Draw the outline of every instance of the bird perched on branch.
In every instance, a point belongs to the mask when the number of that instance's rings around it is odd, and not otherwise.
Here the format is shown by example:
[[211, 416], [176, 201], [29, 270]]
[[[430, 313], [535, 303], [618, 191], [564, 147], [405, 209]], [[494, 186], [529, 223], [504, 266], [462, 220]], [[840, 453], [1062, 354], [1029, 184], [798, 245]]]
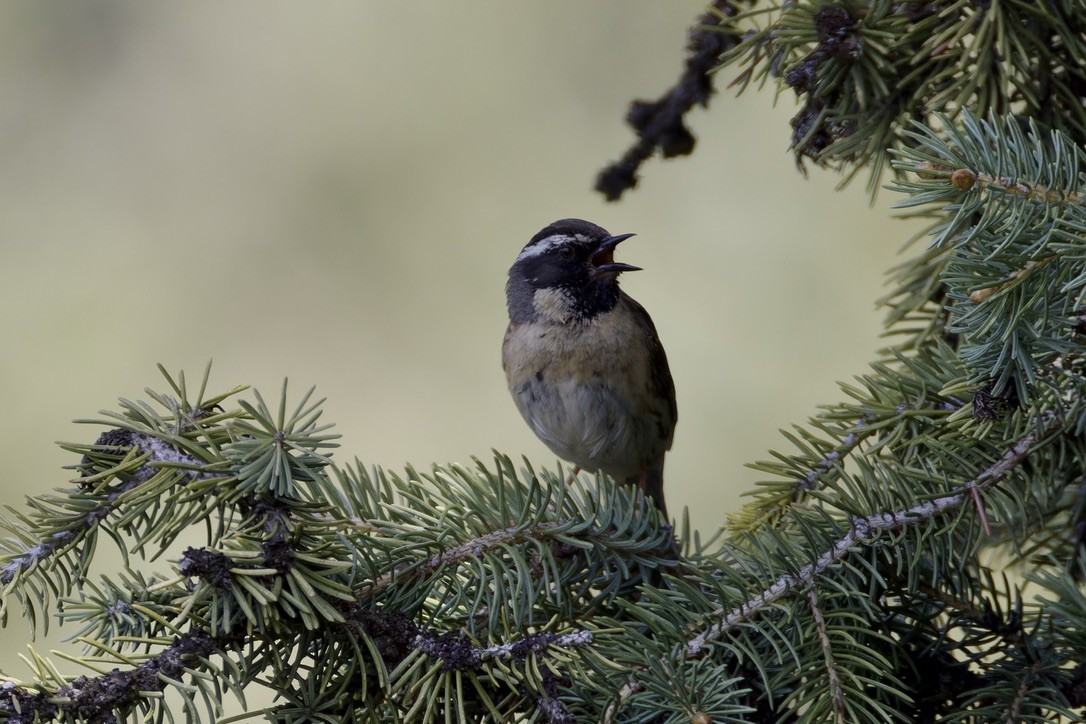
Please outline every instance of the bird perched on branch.
[[546, 226], [527, 243], [508, 272], [507, 299], [510, 322], [504, 338], [502, 358], [509, 388], [519, 410], [534, 432], [556, 455], [587, 471], [600, 471], [641, 489], [667, 517], [662, 483], [664, 458], [672, 443], [677, 416], [674, 386], [667, 359], [651, 318], [642, 306], [618, 288], [618, 275], [640, 268], [614, 261], [615, 246], [634, 234], [611, 235], [600, 226], [578, 219], [563, 219]]

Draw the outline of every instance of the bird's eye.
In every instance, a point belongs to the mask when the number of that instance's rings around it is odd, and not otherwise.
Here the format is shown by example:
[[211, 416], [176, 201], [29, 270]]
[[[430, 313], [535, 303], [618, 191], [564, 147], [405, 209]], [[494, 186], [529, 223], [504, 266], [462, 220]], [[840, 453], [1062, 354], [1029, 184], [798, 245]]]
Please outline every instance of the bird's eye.
[[559, 255], [561, 259], [566, 260], [572, 259], [574, 256], [574, 251], [572, 247], [568, 246], [564, 246], [559, 249]]

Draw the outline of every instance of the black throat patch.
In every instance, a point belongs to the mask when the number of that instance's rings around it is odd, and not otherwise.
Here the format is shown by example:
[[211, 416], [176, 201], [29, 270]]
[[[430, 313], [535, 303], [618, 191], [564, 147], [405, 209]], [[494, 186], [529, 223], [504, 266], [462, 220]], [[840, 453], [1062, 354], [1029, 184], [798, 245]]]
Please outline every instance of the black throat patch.
[[574, 302], [574, 312], [578, 319], [590, 319], [613, 309], [619, 299], [619, 288], [616, 279], [608, 275], [604, 277], [591, 279], [587, 285], [574, 289], [566, 288]]

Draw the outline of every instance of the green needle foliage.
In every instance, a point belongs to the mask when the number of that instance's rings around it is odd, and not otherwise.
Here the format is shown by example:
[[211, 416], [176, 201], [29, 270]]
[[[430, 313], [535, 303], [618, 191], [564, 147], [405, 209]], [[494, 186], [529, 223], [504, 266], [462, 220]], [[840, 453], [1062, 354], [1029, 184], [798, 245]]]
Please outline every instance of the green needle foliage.
[[[635, 171], [655, 149], [674, 157], [694, 148], [681, 116], [712, 93], [709, 71], [796, 92], [803, 106], [791, 125], [798, 156], [845, 172], [892, 170], [902, 206], [932, 217], [928, 235], [892, 273], [885, 305], [890, 346], [807, 423], [786, 433], [788, 448], [753, 466], [765, 475], [747, 504], [710, 540], [672, 529], [642, 498], [609, 480], [538, 469], [496, 453], [492, 461], [396, 473], [332, 461], [336, 441], [312, 396], [283, 393], [275, 406], [241, 388], [215, 396], [166, 374], [168, 389], [104, 414], [98, 439], [70, 445], [76, 478], [3, 517], [0, 551], [3, 614], [19, 611], [36, 631], [59, 621], [80, 649], [59, 663], [29, 651], [33, 679], [0, 684], [0, 717], [15, 722], [222, 721], [222, 702], [261, 685], [278, 694], [270, 708], [245, 715], [280, 722], [971, 722], [1086, 721], [1086, 166], [1086, 6], [1076, 2], [730, 2], [718, 0], [691, 36], [691, 57], [676, 88], [656, 102], [635, 102], [629, 118], [640, 138], [623, 160], [600, 175], [601, 190], [615, 198], [636, 181]], [[102, 536], [124, 556], [118, 569], [102, 571], [96, 546]]]
[[[219, 721], [223, 697], [259, 683], [281, 692], [281, 702], [264, 714], [274, 721], [368, 721], [505, 719], [513, 712], [565, 714], [560, 698], [571, 670], [608, 665], [595, 648], [622, 635], [621, 627], [594, 624], [618, 615], [638, 583], [675, 565], [672, 530], [627, 491], [581, 479], [568, 486], [560, 473], [538, 473], [497, 455], [492, 465], [454, 466], [398, 475], [356, 464], [336, 470], [327, 454], [336, 444], [309, 393], [290, 404], [285, 384], [276, 410], [254, 392], [255, 402], [236, 400], [242, 389], [219, 396], [189, 395], [183, 376], [167, 379], [171, 388], [95, 421], [109, 428], [92, 444], [65, 445], [80, 457], [71, 486], [31, 500], [29, 510], [9, 512], [0, 566], [5, 591], [4, 614], [15, 604], [43, 628], [54, 610], [83, 651], [70, 659], [88, 672], [73, 679], [37, 655], [29, 660], [37, 679], [30, 685], [7, 684], [0, 698], [1, 714], [14, 721], [106, 721], [136, 714], [152, 718]], [[95, 541], [104, 532], [125, 555], [122, 570], [104, 574], [93, 570]], [[173, 545], [185, 530], [200, 547]], [[149, 574], [137, 564], [168, 558]]]
[[719, 3], [727, 12], [720, 29], [744, 37], [723, 60], [743, 66], [739, 86], [771, 82], [793, 90], [803, 105], [793, 120], [793, 147], [798, 156], [851, 174], [870, 164], [872, 189], [892, 150], [910, 146], [909, 131], [914, 122], [929, 123], [936, 112], [954, 115], [966, 108], [1001, 114], [1013, 112], [1049, 127], [1065, 128], [1075, 139], [1086, 136], [1086, 6], [1075, 0], [997, 0], [836, 2], [818, 0], [802, 2]]

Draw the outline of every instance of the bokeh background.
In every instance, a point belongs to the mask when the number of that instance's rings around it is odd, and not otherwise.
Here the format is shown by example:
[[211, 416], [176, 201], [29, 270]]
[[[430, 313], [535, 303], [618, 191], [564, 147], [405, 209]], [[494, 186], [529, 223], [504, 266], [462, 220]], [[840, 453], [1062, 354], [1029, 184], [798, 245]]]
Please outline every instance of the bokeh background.
[[[689, 506], [694, 526], [711, 533], [759, 477], [743, 465], [785, 445], [778, 432], [839, 395], [835, 382], [863, 372], [879, 343], [882, 274], [914, 229], [892, 218], [887, 191], [871, 206], [861, 181], [837, 193], [838, 176], [815, 171], [804, 180], [787, 150], [794, 104], [790, 94], [723, 92], [689, 120], [700, 141], [692, 158], [647, 164], [639, 188], [614, 205], [590, 190], [597, 169], [620, 155], [633, 137], [622, 121], [629, 100], [660, 95], [680, 74], [688, 25], [704, 9], [701, 0], [514, 3], [458, 2], [30, 2], [0, 4], [0, 334], [2, 349], [0, 437], [5, 451], [0, 500], [12, 504], [67, 481], [73, 457], [53, 445], [55, 440], [93, 440], [99, 430], [70, 423], [151, 387], [163, 389], [156, 362], [196, 380], [213, 358], [212, 388], [252, 383], [273, 398], [285, 376], [296, 394], [315, 384], [343, 438], [337, 456], [395, 468], [489, 456], [492, 448], [551, 466], [554, 457], [529, 433], [508, 397], [498, 356], [506, 318], [503, 287], [508, 266], [534, 231], [557, 218], [576, 215], [636, 236], [619, 255], [647, 270], [624, 278], [624, 287], [651, 311], [667, 348], [678, 390], [679, 428], [667, 466], [667, 499], [673, 513]], [[15, 618], [4, 633], [3, 669], [23, 676], [13, 658], [28, 637]]]

